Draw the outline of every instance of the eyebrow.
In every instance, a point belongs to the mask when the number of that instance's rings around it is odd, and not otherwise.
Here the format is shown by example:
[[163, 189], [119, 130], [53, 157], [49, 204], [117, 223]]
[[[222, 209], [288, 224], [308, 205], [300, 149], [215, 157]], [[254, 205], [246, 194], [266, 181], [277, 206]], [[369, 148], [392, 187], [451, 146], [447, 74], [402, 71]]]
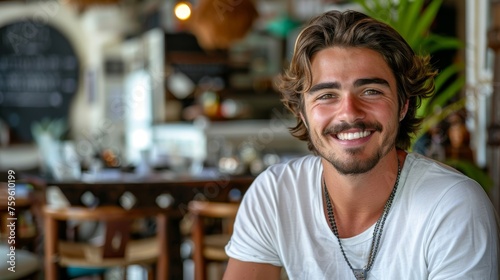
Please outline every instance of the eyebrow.
[[326, 82], [324, 83], [320, 83], [315, 85], [310, 88], [309, 93], [313, 93], [324, 89], [340, 89], [341, 87], [339, 83], [337, 82]]
[[376, 84], [383, 85], [389, 87], [389, 83], [387, 80], [379, 78], [366, 78], [364, 79], [359, 79], [354, 82], [354, 86], [357, 87], [366, 85], [371, 84]]
[[[389, 83], [387, 80], [379, 78], [361, 78], [363, 79], [359, 79], [354, 82], [354, 87], [358, 87], [370, 84], [376, 84], [383, 85], [389, 87], [390, 87]], [[324, 89], [340, 89], [341, 85], [337, 82], [324, 82], [326, 83], [322, 83], [316, 84], [310, 88], [309, 93], [313, 93]]]

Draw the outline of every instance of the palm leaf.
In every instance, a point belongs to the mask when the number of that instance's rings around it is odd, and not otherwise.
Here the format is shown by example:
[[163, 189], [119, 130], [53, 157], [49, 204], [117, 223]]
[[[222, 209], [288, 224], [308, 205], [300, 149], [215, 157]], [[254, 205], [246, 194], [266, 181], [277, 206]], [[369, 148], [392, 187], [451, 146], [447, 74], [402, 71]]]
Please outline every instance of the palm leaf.
[[[461, 75], [457, 77], [454, 77], [455, 74], [458, 74], [461, 69], [458, 65], [450, 65], [442, 72], [436, 77], [435, 82], [436, 92], [440, 92], [433, 98], [423, 99], [421, 105], [417, 110], [417, 117], [423, 117], [431, 115], [436, 108], [442, 108], [452, 100], [460, 91], [465, 84], [465, 78]], [[445, 83], [451, 81], [446, 88], [442, 89]]]
[[[416, 40], [422, 33], [417, 33], [411, 28], [415, 28], [419, 24], [425, 26], [420, 23], [421, 17], [421, 13], [424, 2], [423, 0], [415, 0], [409, 5], [406, 3], [407, 7], [403, 12], [406, 14], [399, 14], [398, 17], [399, 24], [401, 25], [400, 29], [401, 29], [402, 35], [408, 42], [414, 48]], [[409, 0], [405, 0], [401, 2], [405, 2]]]
[[457, 64], [451, 64], [442, 71], [439, 74], [435, 79], [435, 88], [436, 92], [441, 92], [442, 89], [446, 82], [451, 78], [460, 73], [463, 69], [463, 67], [462, 67]]
[[435, 53], [439, 51], [446, 50], [456, 50], [464, 48], [464, 43], [460, 40], [456, 38], [448, 36], [444, 36], [430, 33], [422, 43], [423, 49], [426, 49], [429, 54]]
[[431, 103], [433, 107], [442, 107], [449, 103], [453, 98], [457, 96], [457, 95], [464, 86], [465, 84], [465, 77], [461, 76], [456, 78], [451, 82], [451, 84], [446, 87], [446, 89], [440, 91], [438, 95], [437, 95], [433, 98]]
[[[430, 2], [430, 4], [424, 9], [422, 11], [419, 17], [417, 13], [417, 17], [413, 23], [416, 24], [415, 30], [411, 31], [409, 35], [410, 35], [407, 39], [411, 46], [417, 46], [418, 42], [421, 42], [420, 38], [427, 35], [429, 33], [430, 27], [434, 20], [442, 4], [442, 0], [435, 0]], [[422, 8], [419, 2], [415, 0], [415, 8]]]
[[[405, 0], [401, 0], [403, 1], [400, 1], [398, 6], [397, 7], [397, 11], [398, 19], [401, 21], [405, 21], [405, 18], [408, 13], [409, 5], [409, 1]], [[398, 31], [402, 33], [400, 34], [407, 34], [409, 29], [411, 25], [411, 21], [410, 23], [408, 19], [408, 22], [402, 22], [401, 26], [400, 26]]]

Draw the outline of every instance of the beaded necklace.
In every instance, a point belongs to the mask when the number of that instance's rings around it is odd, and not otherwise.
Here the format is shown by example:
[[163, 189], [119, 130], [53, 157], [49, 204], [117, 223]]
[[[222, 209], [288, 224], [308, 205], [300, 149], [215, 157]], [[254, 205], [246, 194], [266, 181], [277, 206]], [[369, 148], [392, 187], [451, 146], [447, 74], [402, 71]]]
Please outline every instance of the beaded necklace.
[[367, 279], [367, 273], [371, 268], [373, 264], [374, 260], [379, 248], [382, 233], [383, 229], [387, 216], [392, 204], [398, 185], [401, 171], [399, 159], [398, 160], [398, 171], [396, 181], [392, 191], [384, 207], [383, 213], [377, 222], [374, 229], [372, 241], [368, 263], [364, 268], [358, 269], [353, 268], [345, 252], [340, 238], [338, 232], [337, 226], [335, 220], [332, 203], [331, 202], [329, 193], [326, 184], [325, 180], [323, 178], [323, 183], [325, 199], [327, 208], [327, 213], [330, 227], [334, 235], [336, 236], [343, 256], [350, 269], [352, 270], [354, 275], [357, 280], [363, 280]]

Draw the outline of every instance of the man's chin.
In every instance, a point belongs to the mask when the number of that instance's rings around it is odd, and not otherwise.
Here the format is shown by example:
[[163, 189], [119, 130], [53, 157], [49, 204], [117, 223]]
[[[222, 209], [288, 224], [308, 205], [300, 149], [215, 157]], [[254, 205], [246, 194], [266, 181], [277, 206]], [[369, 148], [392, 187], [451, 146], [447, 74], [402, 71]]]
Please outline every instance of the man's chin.
[[[336, 159], [327, 159], [338, 172], [343, 175], [357, 175], [366, 173], [372, 170], [376, 166], [380, 159], [380, 158], [373, 156], [371, 158], [361, 157], [355, 157], [347, 159], [338, 158]], [[355, 156], [361, 153], [354, 151], [350, 151], [351, 154], [348, 156]]]

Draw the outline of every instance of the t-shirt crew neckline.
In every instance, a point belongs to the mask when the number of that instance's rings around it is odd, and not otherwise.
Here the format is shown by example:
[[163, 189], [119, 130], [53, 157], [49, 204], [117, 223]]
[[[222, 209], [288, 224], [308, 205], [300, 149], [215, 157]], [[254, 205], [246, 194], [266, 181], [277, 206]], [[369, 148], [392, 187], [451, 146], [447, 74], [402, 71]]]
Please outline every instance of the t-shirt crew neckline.
[[[316, 211], [319, 211], [316, 217], [320, 217], [321, 221], [318, 221], [322, 228], [321, 229], [322, 232], [327, 232], [330, 238], [336, 238], [332, 231], [330, 227], [327, 219], [324, 214], [324, 195], [322, 185], [322, 178], [323, 168], [321, 164], [321, 157], [317, 161], [319, 173], [315, 180], [315, 190], [316, 195], [315, 199], [319, 207], [316, 207]], [[355, 236], [347, 238], [341, 238], [343, 245], [348, 246], [353, 246], [358, 245], [372, 239], [374, 229], [376, 222], [361, 233]], [[401, 192], [403, 189], [407, 176], [407, 166], [409, 166], [413, 160], [413, 156], [410, 152], [406, 157], [405, 163], [402, 167], [397, 191], [391, 209], [394, 209], [394, 207], [398, 202]], [[389, 214], [386, 223], [390, 221], [391, 212]]]

